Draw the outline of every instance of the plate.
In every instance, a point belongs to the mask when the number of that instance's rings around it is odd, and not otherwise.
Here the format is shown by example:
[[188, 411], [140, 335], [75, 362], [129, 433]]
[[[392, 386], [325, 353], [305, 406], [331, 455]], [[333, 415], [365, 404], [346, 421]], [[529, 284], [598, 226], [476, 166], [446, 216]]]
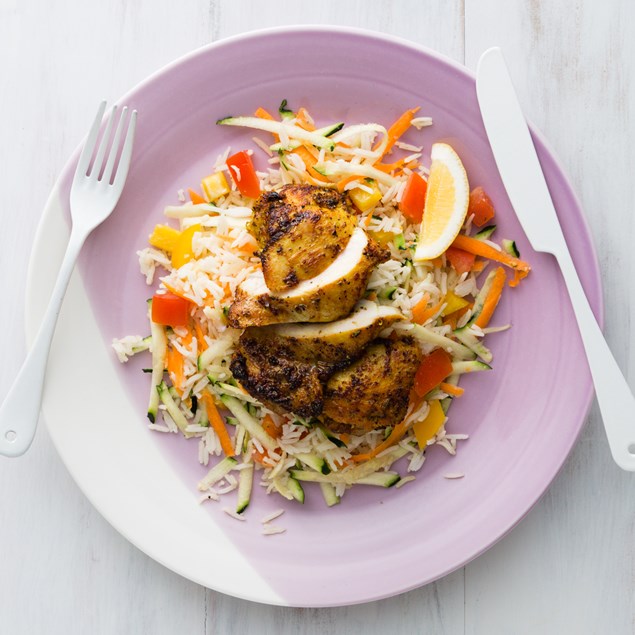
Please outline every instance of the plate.
[[[191, 53], [154, 75], [120, 100], [139, 110], [138, 130], [130, 176], [117, 210], [87, 241], [64, 303], [51, 354], [42, 410], [55, 446], [79, 487], [108, 521], [138, 548], [174, 571], [214, 590], [260, 602], [291, 606], [332, 606], [366, 602], [398, 594], [438, 579], [478, 556], [518, 523], [554, 479], [579, 435], [593, 393], [582, 347], [563, 282], [552, 257], [532, 252], [514, 215], [495, 168], [477, 106], [474, 77], [462, 67], [430, 51], [398, 39], [354, 29], [299, 27], [258, 32], [226, 40]], [[198, 465], [196, 444], [148, 431], [146, 424], [147, 377], [140, 372], [143, 359], [119, 365], [110, 347], [111, 338], [147, 331], [144, 301], [150, 294], [139, 271], [136, 255], [166, 204], [176, 204], [176, 190], [197, 184], [227, 144], [238, 150], [252, 145], [253, 131], [218, 128], [213, 122], [224, 115], [252, 113], [259, 105], [273, 110], [284, 97], [293, 108], [304, 104], [320, 121], [390, 122], [406, 108], [419, 105], [435, 124], [415, 135], [429, 152], [432, 141], [448, 141], [464, 160], [472, 185], [482, 184], [496, 203], [499, 236], [513, 238], [534, 270], [519, 288], [506, 291], [496, 317], [497, 324], [513, 323], [513, 330], [488, 337], [494, 355], [493, 372], [464, 380], [466, 395], [451, 407], [448, 430], [471, 435], [454, 458], [435, 446], [415, 481], [398, 490], [352, 489], [337, 508], [327, 509], [318, 491], [308, 486], [305, 506], [258, 494], [244, 523], [222, 513], [223, 502], [199, 505], [195, 485], [204, 468]], [[27, 288], [27, 332], [33, 338], [69, 233], [68, 196], [77, 153], [68, 162], [48, 201], [35, 241]], [[597, 314], [602, 311], [598, 264], [580, 207], [558, 163], [535, 131], [534, 139], [562, 225], [588, 296]], [[286, 528], [286, 534], [261, 536], [261, 518], [281, 506], [287, 511], [276, 523]], [[446, 472], [464, 472], [461, 480], [443, 479]]]

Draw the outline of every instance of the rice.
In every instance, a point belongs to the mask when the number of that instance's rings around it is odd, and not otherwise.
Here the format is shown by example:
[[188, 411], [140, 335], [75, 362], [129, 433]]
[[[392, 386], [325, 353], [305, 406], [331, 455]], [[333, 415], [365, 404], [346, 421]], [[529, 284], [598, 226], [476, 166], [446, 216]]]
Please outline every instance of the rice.
[[412, 475], [408, 476], [406, 476], [401, 478], [396, 484], [395, 487], [398, 489], [402, 487], [409, 482], [416, 480], [416, 477]]
[[144, 345], [143, 336], [126, 336], [122, 338], [114, 338], [111, 345], [121, 363], [126, 363], [131, 356], [142, 350], [146, 350], [147, 346]]
[[268, 524], [263, 525], [262, 534], [265, 535], [272, 535], [284, 533], [285, 533], [287, 529]]
[[222, 511], [229, 516], [237, 520], [245, 522], [247, 519], [233, 510], [229, 508], [223, 506]]
[[[330, 474], [332, 492], [340, 499], [354, 483], [349, 475], [356, 469], [354, 455], [370, 452], [379, 470], [394, 470], [393, 463], [402, 458], [406, 475], [396, 484], [397, 489], [415, 480], [414, 473], [422, 469], [429, 449], [435, 445], [454, 456], [460, 442], [469, 439], [467, 434], [446, 432], [447, 416], [433, 437], [419, 443], [413, 429], [430, 415], [433, 399], [443, 400], [444, 414], [450, 401], [448, 393], [436, 388], [423, 399], [411, 402], [403, 422], [405, 433], [395, 444], [383, 445], [387, 433], [382, 429], [350, 434], [343, 438], [292, 414], [275, 415], [233, 381], [230, 366], [240, 332], [227, 326], [226, 313], [240, 284], [261, 270], [257, 241], [249, 231], [254, 201], [241, 195], [239, 188], [243, 175], [238, 167], [226, 165], [232, 149], [228, 148], [213, 162], [213, 172], [224, 172], [230, 190], [210, 204], [187, 203], [183, 188], [176, 193], [181, 205], [168, 205], [163, 212], [182, 231], [191, 229], [191, 258], [175, 268], [169, 253], [151, 246], [138, 251], [139, 267], [148, 285], [156, 283], [190, 301], [196, 337], [187, 329], [177, 327], [166, 332], [167, 346], [183, 362], [179, 379], [173, 369], [168, 375], [172, 388], [179, 385], [172, 397], [176, 411], [160, 403], [156, 421], [147, 425], [150, 430], [163, 433], [185, 433], [196, 440], [198, 464], [209, 469], [198, 484], [202, 501], [216, 500], [241, 488], [241, 479], [256, 469], [263, 490], [291, 499], [300, 496], [292, 470], [315, 472], [322, 464], [321, 475]], [[430, 169], [421, 163], [423, 147], [400, 139], [393, 146], [402, 153], [400, 170], [391, 177], [379, 175], [374, 183], [363, 176], [379, 160], [378, 142], [387, 129], [371, 124], [356, 127], [333, 152], [307, 145], [305, 149], [317, 161], [343, 173], [327, 177], [335, 184], [343, 175], [355, 175], [343, 188], [344, 193], [355, 191], [373, 195], [378, 187], [381, 199], [369, 214], [359, 214], [359, 226], [386, 244], [391, 258], [375, 267], [367, 285], [367, 295], [378, 303], [398, 309], [406, 319], [385, 329], [379, 336], [418, 334], [412, 321], [414, 309], [423, 303], [431, 312], [419, 328], [436, 340], [419, 342], [424, 356], [439, 346], [440, 337], [452, 337], [452, 328], [465, 327], [465, 335], [478, 338], [509, 327], [480, 328], [471, 324], [472, 309], [468, 307], [452, 326], [443, 320], [450, 293], [459, 298], [475, 298], [481, 285], [474, 271], [457, 274], [442, 254], [440, 267], [429, 262], [413, 263], [413, 256], [421, 225], [411, 222], [399, 209], [409, 175], [416, 171], [425, 181]], [[314, 182], [306, 154], [290, 151], [279, 154], [260, 136], [253, 136], [261, 169], [256, 172], [262, 191], [278, 190], [286, 184]], [[203, 397], [214, 402], [216, 410], [227, 405], [219, 399], [230, 397], [258, 427], [266, 415], [273, 419], [280, 432], [274, 448], [266, 436], [255, 435], [239, 416], [226, 432], [208, 422], [208, 405], [203, 406]], [[135, 335], [113, 340], [112, 346], [121, 363], [148, 347], [145, 337]], [[244, 459], [219, 479], [213, 471], [225, 454], [227, 446]], [[270, 524], [285, 511], [280, 508], [261, 519], [263, 535], [283, 533], [286, 529]], [[290, 119], [279, 131], [279, 143], [290, 147], [297, 119]], [[431, 118], [423, 116], [411, 120], [412, 127], [418, 129], [432, 125]], [[463, 233], [470, 234], [474, 219], [472, 214], [464, 222]], [[226, 507], [222, 511], [243, 522], [244, 516]], [[463, 473], [445, 473], [447, 479], [460, 479]], [[487, 239], [483, 242], [500, 251], [498, 244]], [[303, 121], [311, 121], [306, 112]]]
[[284, 509], [279, 509], [264, 517], [261, 521], [262, 524], [267, 524], [279, 517], [284, 513]]
[[199, 504], [212, 500], [213, 501], [219, 501], [219, 495], [212, 491], [208, 491], [208, 492], [199, 498]]

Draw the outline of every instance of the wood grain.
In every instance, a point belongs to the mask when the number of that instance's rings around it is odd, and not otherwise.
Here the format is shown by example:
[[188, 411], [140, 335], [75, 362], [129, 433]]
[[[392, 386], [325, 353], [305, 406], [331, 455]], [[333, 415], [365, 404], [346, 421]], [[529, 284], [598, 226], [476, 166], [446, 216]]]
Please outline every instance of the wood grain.
[[[604, 276], [608, 340], [634, 385], [635, 347], [630, 345], [634, 312], [630, 281], [635, 263], [630, 244], [635, 236], [631, 202], [635, 193], [633, 154], [627, 141], [633, 134], [635, 44], [627, 31], [635, 16], [635, 6], [627, 0], [614, 0], [609, 5], [583, 0], [568, 3], [483, 0], [448, 1], [326, 0], [312, 5], [284, 0], [273, 5], [255, 0], [108, 2], [0, 0], [0, 172], [5, 189], [0, 214], [0, 264], [3, 298], [0, 327], [5, 342], [0, 370], [0, 400], [6, 393], [23, 357], [23, 291], [30, 245], [45, 200], [68, 155], [84, 135], [99, 99], [118, 97], [151, 72], [197, 46], [246, 30], [292, 23], [342, 24], [369, 28], [409, 38], [474, 67], [481, 51], [495, 43], [503, 46], [526, 112], [550, 139], [582, 200], [596, 243]], [[142, 554], [116, 533], [87, 502], [60, 462], [43, 426], [30, 452], [18, 461], [0, 460], [0, 631], [11, 633], [359, 633], [608, 633], [625, 634], [635, 631], [633, 538], [635, 517], [631, 477], [612, 465], [597, 412], [592, 411], [589, 424], [567, 465], [547, 495], [513, 533], [477, 561], [437, 583], [391, 599], [365, 605], [334, 609], [284, 609], [249, 603], [206, 590], [175, 575]]]
[[[635, 308], [630, 281], [635, 261], [629, 238], [633, 236], [633, 154], [630, 144], [619, 140], [632, 137], [635, 128], [631, 114], [635, 103], [632, 82], [635, 58], [634, 42], [623, 31], [635, 16], [633, 3], [612, 2], [609, 7], [580, 0], [568, 3], [565, 12], [563, 3], [513, 1], [505, 4], [489, 0], [466, 3], [466, 64], [474, 68], [481, 52], [490, 45], [502, 46], [527, 116], [547, 135], [579, 195], [591, 229], [600, 260], [606, 306], [606, 337], [622, 368], [628, 374], [631, 387], [635, 386], [631, 322]], [[612, 464], [600, 416], [594, 406], [582, 437], [554, 485], [522, 524], [500, 544], [466, 568], [466, 633], [630, 633], [634, 631], [633, 582], [633, 529], [635, 521], [635, 501], [631, 495], [633, 477]]]

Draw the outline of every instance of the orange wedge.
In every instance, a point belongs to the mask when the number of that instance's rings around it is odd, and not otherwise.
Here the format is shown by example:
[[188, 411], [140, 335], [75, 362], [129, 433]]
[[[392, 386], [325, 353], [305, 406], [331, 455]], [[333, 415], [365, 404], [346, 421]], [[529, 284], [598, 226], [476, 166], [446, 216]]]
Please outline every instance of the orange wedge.
[[414, 258], [416, 262], [431, 260], [441, 255], [452, 243], [461, 229], [466, 218], [469, 200], [469, 185], [465, 169], [459, 157], [452, 147], [444, 143], [434, 143], [431, 152], [431, 164], [424, 210], [420, 233]]

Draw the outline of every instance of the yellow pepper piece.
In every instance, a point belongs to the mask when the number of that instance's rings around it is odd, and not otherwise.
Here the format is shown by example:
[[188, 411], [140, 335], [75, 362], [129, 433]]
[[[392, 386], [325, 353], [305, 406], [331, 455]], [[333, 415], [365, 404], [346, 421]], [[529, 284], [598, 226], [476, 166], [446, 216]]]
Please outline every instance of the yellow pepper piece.
[[149, 237], [149, 244], [154, 247], [169, 253], [171, 253], [175, 245], [181, 234], [181, 232], [167, 225], [156, 225], [152, 233]]
[[395, 238], [395, 234], [391, 232], [385, 231], [369, 231], [368, 233], [379, 243], [383, 246], [386, 246], [392, 242]]
[[365, 212], [376, 206], [383, 196], [375, 180], [366, 178], [364, 184], [372, 189], [372, 194], [358, 187], [354, 188], [349, 191], [349, 195], [354, 204], [361, 212]]
[[181, 232], [179, 238], [175, 243], [173, 248], [171, 258], [173, 268], [179, 268], [193, 258], [192, 249], [192, 239], [195, 233], [203, 230], [200, 224], [196, 224]]
[[204, 178], [201, 182], [201, 186], [207, 200], [211, 202], [229, 193], [230, 192], [230, 188], [223, 172], [217, 172]]
[[412, 427], [420, 449], [424, 449], [428, 441], [435, 436], [445, 421], [445, 414], [439, 400], [434, 400], [429, 402], [430, 409], [428, 414], [425, 419], [416, 422]]
[[458, 296], [451, 291], [448, 291], [445, 296], [443, 301], [446, 303], [446, 306], [440, 314], [444, 317], [453, 313], [469, 305], [469, 302], [463, 298]]

